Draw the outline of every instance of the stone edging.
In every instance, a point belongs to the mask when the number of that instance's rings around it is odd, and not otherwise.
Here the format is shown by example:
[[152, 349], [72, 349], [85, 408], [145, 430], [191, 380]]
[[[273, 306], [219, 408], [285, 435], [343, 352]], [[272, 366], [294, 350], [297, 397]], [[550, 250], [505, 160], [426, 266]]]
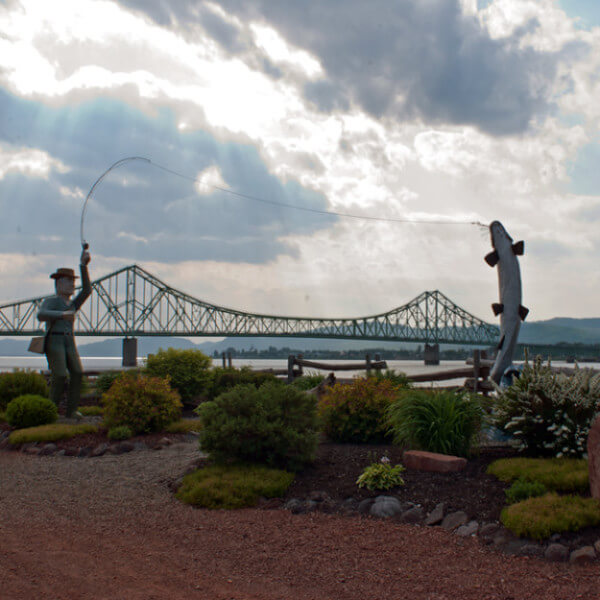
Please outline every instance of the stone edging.
[[555, 562], [563, 562], [568, 561], [572, 564], [583, 564], [600, 560], [600, 538], [591, 546], [572, 547], [556, 533], [545, 543], [539, 543], [532, 540], [517, 537], [498, 522], [481, 523], [476, 520], [469, 520], [468, 515], [462, 511], [447, 512], [444, 502], [439, 504], [430, 513], [426, 513], [421, 505], [410, 502], [401, 503], [396, 497], [383, 495], [378, 497], [359, 501], [354, 498], [349, 498], [340, 503], [331, 499], [326, 492], [312, 491], [307, 498], [293, 498], [284, 503], [281, 499], [266, 500], [262, 502], [261, 508], [281, 508], [291, 511], [294, 515], [318, 511], [346, 515], [359, 515], [392, 520], [417, 526], [439, 527], [460, 537], [475, 537], [483, 545], [509, 555], [535, 557]]
[[[93, 458], [105, 455], [120, 455], [136, 450], [160, 450], [174, 443], [173, 440], [166, 436], [160, 439], [157, 443], [149, 445], [142, 441], [138, 441], [132, 442], [127, 440], [110, 443], [101, 443], [94, 447], [90, 446], [81, 447], [70, 449], [58, 449], [56, 444], [49, 442], [35, 442], [13, 445], [8, 440], [10, 431], [0, 431], [0, 450], [16, 451], [31, 455], [44, 456], [63, 456], [81, 458]], [[185, 440], [197, 440], [196, 436], [192, 434], [187, 434]]]

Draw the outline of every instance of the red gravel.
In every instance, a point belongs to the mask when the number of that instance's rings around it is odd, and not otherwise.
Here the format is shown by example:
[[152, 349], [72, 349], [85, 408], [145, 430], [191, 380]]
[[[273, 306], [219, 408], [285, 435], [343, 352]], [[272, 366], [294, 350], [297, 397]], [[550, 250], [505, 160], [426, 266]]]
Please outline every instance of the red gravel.
[[194, 509], [177, 502], [168, 490], [167, 481], [177, 477], [197, 454], [194, 443], [178, 444], [157, 452], [150, 450], [94, 459], [26, 456], [15, 452], [0, 452], [0, 596], [1, 600], [64, 599], [157, 599], [352, 600], [388, 599], [443, 600], [599, 599], [600, 595], [600, 563], [576, 567], [525, 558], [509, 557], [488, 551], [472, 539], [460, 539], [437, 528], [422, 528], [366, 518], [322, 514], [294, 515], [282, 510], [207, 511]]

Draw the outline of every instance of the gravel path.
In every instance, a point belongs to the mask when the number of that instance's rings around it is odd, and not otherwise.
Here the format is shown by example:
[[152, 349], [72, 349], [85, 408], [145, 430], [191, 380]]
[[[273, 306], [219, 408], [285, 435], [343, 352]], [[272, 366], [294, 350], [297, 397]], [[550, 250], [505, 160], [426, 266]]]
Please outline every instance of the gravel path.
[[0, 452], [0, 596], [1, 600], [66, 599], [97, 599], [326, 600], [380, 600], [409, 598], [417, 600], [511, 600], [600, 599], [600, 564], [575, 567], [491, 553], [470, 539], [462, 540], [437, 528], [429, 529], [369, 519], [320, 514], [294, 515], [282, 510], [204, 511], [182, 505], [173, 498], [167, 486], [199, 455], [196, 442], [176, 444], [160, 451], [144, 450], [124, 455], [85, 459], [29, 456], [14, 452]]

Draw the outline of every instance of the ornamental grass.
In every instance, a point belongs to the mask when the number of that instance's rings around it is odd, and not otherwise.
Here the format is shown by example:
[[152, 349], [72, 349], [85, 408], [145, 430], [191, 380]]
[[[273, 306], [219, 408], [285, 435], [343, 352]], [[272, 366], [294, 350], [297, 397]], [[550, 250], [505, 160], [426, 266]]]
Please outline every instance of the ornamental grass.
[[96, 433], [99, 429], [99, 425], [83, 424], [72, 424], [56, 423], [12, 431], [9, 437], [9, 442], [13, 445], [34, 442], [52, 442], [65, 439], [69, 439], [78, 435]]

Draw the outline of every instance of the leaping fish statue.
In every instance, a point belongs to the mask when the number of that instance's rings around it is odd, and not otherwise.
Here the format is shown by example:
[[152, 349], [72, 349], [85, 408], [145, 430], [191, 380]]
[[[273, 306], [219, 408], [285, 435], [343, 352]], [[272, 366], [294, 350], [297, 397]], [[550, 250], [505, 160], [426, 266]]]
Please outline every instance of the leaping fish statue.
[[491, 304], [495, 316], [500, 315], [500, 339], [494, 364], [490, 373], [490, 378], [498, 384], [503, 373], [511, 364], [519, 333], [521, 321], [525, 320], [529, 310], [522, 305], [522, 289], [519, 263], [517, 257], [524, 254], [524, 241], [515, 242], [499, 221], [493, 221], [489, 226], [492, 246], [494, 250], [485, 256], [485, 260], [491, 267], [498, 266], [499, 296], [499, 303]]

